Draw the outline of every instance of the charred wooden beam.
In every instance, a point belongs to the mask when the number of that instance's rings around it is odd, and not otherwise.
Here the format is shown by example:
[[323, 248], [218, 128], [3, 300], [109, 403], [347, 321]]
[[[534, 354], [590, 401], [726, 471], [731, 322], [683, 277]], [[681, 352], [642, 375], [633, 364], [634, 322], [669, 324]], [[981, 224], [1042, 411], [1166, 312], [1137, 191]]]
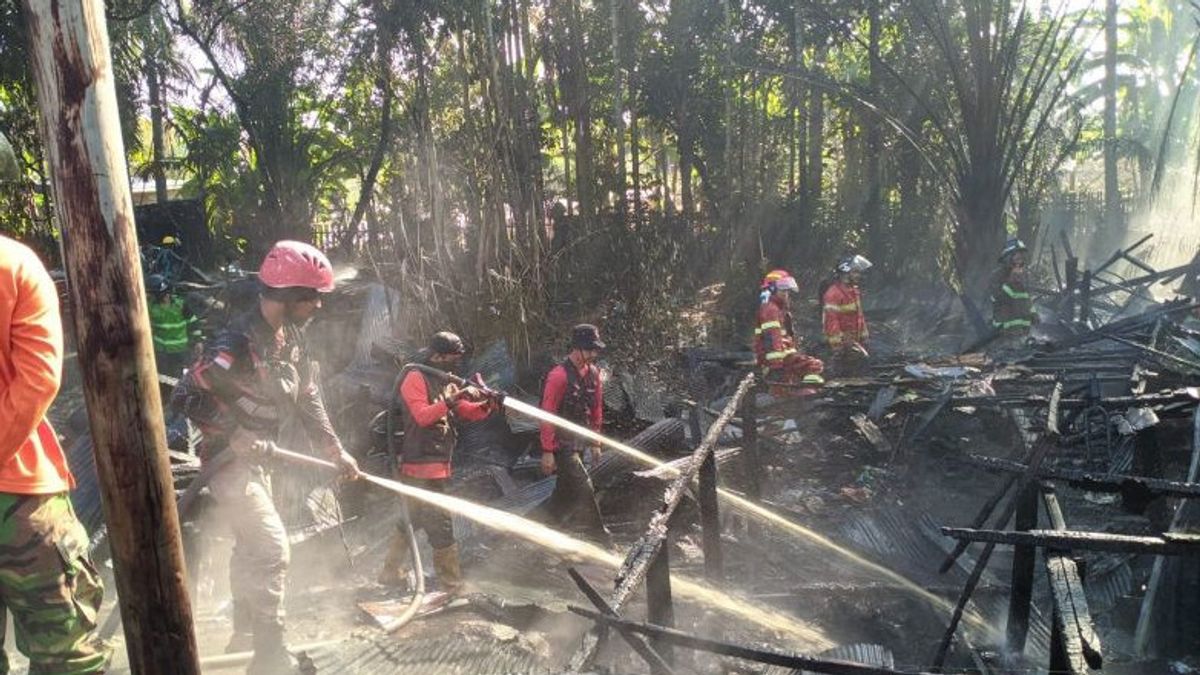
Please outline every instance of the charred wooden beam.
[[[1010, 658], [1019, 658], [1024, 652], [1029, 627], [1036, 562], [1036, 548], [1028, 546], [1016, 547], [1012, 568], [1010, 602], [1006, 630], [1006, 650]], [[1035, 485], [1027, 485], [1017, 497], [1018, 503], [1014, 526], [1017, 531], [1028, 531], [1037, 527], [1038, 519], [1038, 493]]]
[[[1072, 486], [1094, 492], [1132, 492], [1151, 493], [1163, 496], [1190, 498], [1200, 497], [1200, 483], [1194, 483], [1119, 474], [1111, 475], [1068, 469], [1042, 467], [1036, 472], [1039, 477], [1064, 481]], [[1028, 466], [1019, 462], [1000, 458], [977, 455], [969, 455], [962, 459], [968, 463], [982, 468], [1010, 473], [1023, 473], [1028, 470]]]
[[[669, 566], [669, 547], [664, 546], [659, 548], [646, 573], [647, 600], [647, 622], [666, 627], [674, 627], [675, 617]], [[654, 647], [668, 663], [674, 663], [674, 656], [671, 644], [663, 641], [658, 637], [652, 637], [651, 641]]]
[[[743, 458], [747, 483], [747, 496], [754, 501], [761, 499], [761, 479], [762, 471], [761, 456], [759, 450], [758, 405], [758, 394], [763, 388], [756, 383], [749, 390], [749, 396], [745, 395], [743, 388], [739, 386], [739, 392], [743, 394], [741, 415], [743, 422], [742, 430], [743, 438]], [[758, 534], [757, 523], [750, 522], [749, 529], [752, 534]]]
[[703, 440], [693, 453], [689, 471], [680, 474], [665, 491], [662, 504], [652, 517], [646, 531], [632, 547], [617, 576], [617, 587], [612, 596], [610, 603], [618, 612], [633, 592], [643, 581], [653, 559], [666, 540], [668, 522], [703, 463], [704, 458], [711, 454], [726, 423], [754, 385], [755, 377], [747, 374], [719, 417], [709, 429]]
[[1184, 265], [1126, 280], [1118, 284], [1106, 281], [1102, 282], [1105, 287], [1095, 290], [1094, 296], [1105, 295], [1119, 291], [1130, 292], [1148, 284], [1170, 280], [1196, 270], [1200, 270], [1200, 262], [1193, 262]]
[[[1094, 630], [1083, 582], [1083, 571], [1080, 564], [1066, 552], [1051, 550], [1046, 554], [1046, 563], [1054, 605], [1053, 614], [1054, 628], [1057, 644], [1052, 647], [1052, 670], [1083, 674], [1087, 673], [1089, 668], [1099, 669], [1104, 666], [1100, 639]], [[1055, 531], [1064, 532], [1066, 527], [1064, 516], [1053, 489], [1045, 489], [1042, 495], [1047, 513]]]
[[919, 675], [930, 675], [874, 666], [843, 660], [819, 658], [796, 654], [777, 652], [703, 638], [674, 629], [607, 616], [601, 613], [576, 606], [568, 606], [569, 611], [604, 625], [625, 628], [632, 632], [652, 636], [682, 647], [787, 668], [831, 675]]
[[[1156, 632], [1154, 628], [1157, 604], [1164, 595], [1170, 593], [1175, 586], [1167, 580], [1170, 576], [1165, 569], [1166, 560], [1156, 557], [1140, 609], [1134, 637], [1134, 653], [1143, 658], [1147, 658], [1152, 655], [1152, 637]], [[1200, 480], [1200, 405], [1193, 410], [1192, 429], [1192, 455], [1187, 478], [1192, 481]], [[1196, 502], [1181, 502], [1172, 519], [1169, 531], [1174, 533], [1190, 521], [1194, 522]], [[1172, 626], [1167, 630], [1180, 630]]]
[[[674, 672], [670, 666], [643, 638], [627, 628], [619, 625], [614, 628], [637, 654], [642, 657], [655, 673], [663, 673], [670, 675]], [[608, 604], [603, 598], [574, 567], [569, 567], [568, 572], [572, 579], [580, 590], [599, 611], [607, 616], [619, 619], [622, 618]]]
[[[1149, 234], [1133, 244], [1123, 249], [1119, 249], [1108, 259], [1094, 270], [1094, 274], [1097, 275], [1103, 272], [1116, 262], [1131, 255], [1133, 251], [1140, 247], [1155, 235]], [[1154, 273], [1157, 271], [1150, 268], [1147, 272]], [[1139, 260], [1138, 264], [1142, 264]]]
[[[706, 577], [711, 581], [720, 582], [724, 575], [723, 554], [721, 540], [718, 493], [717, 462], [715, 453], [709, 453], [704, 459], [699, 472], [698, 500], [700, 508], [703, 553]], [[699, 442], [702, 427], [699, 412], [693, 408], [691, 419], [693, 436]]]
[[[1145, 329], [1149, 327], [1160, 318], [1200, 307], [1200, 303], [1183, 300], [1178, 300], [1165, 303], [1139, 315], [1120, 320], [1070, 338], [1047, 348], [1047, 353], [1059, 352], [1101, 340], [1113, 335], [1127, 334], [1131, 332]], [[1037, 360], [1037, 355], [1030, 360]]]
[[[943, 667], [959, 623], [966, 606], [980, 580], [996, 544], [989, 542], [980, 553], [955, 607], [933, 662], [932, 670], [940, 672]], [[1036, 479], [1036, 472], [1047, 453], [1056, 443], [1059, 433], [1058, 423], [1059, 411], [1058, 402], [1062, 393], [1062, 383], [1056, 383], [1048, 407], [1046, 431], [1038, 440], [1028, 454], [1030, 470], [1021, 476], [1020, 485], [1022, 490]], [[997, 527], [1003, 527], [1014, 514], [1020, 501], [1015, 498], [1010, 500], [1003, 513], [996, 519]], [[956, 549], [960, 555], [966, 546]], [[953, 564], [954, 557], [949, 562]]]
[[1105, 338], [1123, 344], [1130, 346], [1155, 358], [1180, 366], [1184, 367], [1194, 372], [1200, 372], [1200, 363], [1186, 359], [1128, 339], [1115, 335], [1110, 335]]
[[[1058, 427], [1059, 403], [1063, 386], [1059, 383], [1055, 387], [1048, 402], [1047, 435], [1026, 452], [1026, 468], [1021, 477], [1023, 485], [1028, 484], [1038, 478], [1037, 472], [1040, 468], [1041, 461], [1058, 435]], [[973, 529], [981, 528], [999, 503], [1017, 481], [1017, 475], [1004, 482], [988, 501], [981, 508], [972, 524]], [[955, 562], [966, 550], [968, 543], [960, 541], [939, 567], [939, 573], [945, 573], [953, 566]], [[1009, 505], [1002, 519], [998, 519], [998, 527], [1003, 527], [1016, 509], [1016, 502], [1012, 501]]]
[[[609, 603], [614, 612], [620, 611], [625, 603], [645, 580], [667, 539], [669, 521], [703, 465], [705, 459], [712, 455], [724, 428], [741, 404], [747, 393], [753, 390], [757, 379], [752, 373], [744, 377], [739, 386], [692, 455], [687, 470], [680, 473], [665, 490], [662, 504], [651, 518], [645, 532], [632, 546], [617, 575], [616, 586]], [[571, 668], [581, 669], [590, 664], [594, 658], [598, 643], [595, 639], [585, 638], [585, 643], [571, 659]], [[743, 437], [744, 444], [749, 444], [750, 439]]]
[[964, 528], [942, 527], [941, 531], [946, 536], [970, 542], [983, 542], [1006, 545], [1028, 545], [1046, 548], [1075, 549], [1135, 554], [1183, 556], [1200, 555], [1200, 535], [1187, 535], [1168, 533], [1161, 536], [1128, 535], [1083, 531], [1032, 530], [1027, 532], [1017, 532], [998, 530], [983, 530]]

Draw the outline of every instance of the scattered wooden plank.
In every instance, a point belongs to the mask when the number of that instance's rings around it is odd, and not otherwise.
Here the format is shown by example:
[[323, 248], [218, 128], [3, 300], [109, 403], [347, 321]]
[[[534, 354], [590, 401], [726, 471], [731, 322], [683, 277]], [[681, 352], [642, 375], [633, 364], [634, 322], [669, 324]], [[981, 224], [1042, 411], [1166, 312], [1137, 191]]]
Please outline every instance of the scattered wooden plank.
[[1075, 549], [1135, 554], [1176, 556], [1181, 555], [1200, 555], [1200, 537], [1176, 538], [1169, 539], [1159, 536], [1140, 536], [1083, 531], [1033, 530], [1026, 532], [943, 527], [942, 532], [947, 536], [966, 541], [1006, 545], [1029, 545], [1045, 548]]
[[886, 455], [890, 455], [893, 449], [891, 444], [878, 427], [867, 415], [859, 413], [854, 415], [850, 418], [852, 422], [859, 431], [873, 447], [878, 453]]

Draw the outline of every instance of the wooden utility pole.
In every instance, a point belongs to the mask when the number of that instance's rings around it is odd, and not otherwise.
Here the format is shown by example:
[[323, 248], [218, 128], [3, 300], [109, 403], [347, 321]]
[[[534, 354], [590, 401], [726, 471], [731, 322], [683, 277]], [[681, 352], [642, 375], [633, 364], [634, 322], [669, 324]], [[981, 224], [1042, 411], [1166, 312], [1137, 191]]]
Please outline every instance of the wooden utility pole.
[[81, 368], [95, 456], [112, 553], [131, 672], [187, 675], [200, 672], [172, 481], [167, 456], [163, 414], [159, 394], [115, 92], [102, 0], [21, 0], [41, 116], [40, 128], [48, 156], [55, 212], [60, 225]]

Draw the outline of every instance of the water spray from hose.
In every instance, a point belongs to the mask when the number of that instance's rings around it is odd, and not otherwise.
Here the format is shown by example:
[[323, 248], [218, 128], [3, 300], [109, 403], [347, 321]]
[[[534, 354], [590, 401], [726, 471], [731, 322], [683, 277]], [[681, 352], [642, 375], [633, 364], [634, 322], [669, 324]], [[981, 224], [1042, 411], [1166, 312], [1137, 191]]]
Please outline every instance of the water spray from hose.
[[[598, 547], [543, 525], [508, 512], [369, 474], [360, 474], [361, 479], [372, 485], [406, 497], [412, 498], [463, 516], [484, 526], [511, 534], [566, 555], [582, 557], [615, 569], [620, 567], [623, 559]], [[673, 586], [682, 595], [773, 631], [788, 635], [804, 643], [806, 648], [817, 650], [833, 647], [833, 642], [818, 629], [792, 617], [756, 606], [750, 603], [681, 576], [672, 577]], [[269, 453], [271, 457], [294, 463], [334, 470], [338, 468], [333, 463], [273, 446]]]
[[[718, 488], [719, 497], [742, 513], [806, 539], [834, 553], [857, 566], [889, 580], [948, 613], [954, 612], [954, 605], [894, 571], [867, 559], [819, 533], [792, 521], [730, 490]], [[480, 380], [471, 381], [425, 365], [411, 364], [405, 368], [411, 367], [461, 386], [471, 386], [492, 397], [513, 412], [545, 422], [565, 431], [629, 456], [648, 466], [664, 468], [670, 476], [678, 476], [679, 470], [642, 451], [524, 402], [508, 396], [504, 392], [489, 388]], [[997, 629], [975, 613], [967, 614], [967, 623], [994, 634]]]

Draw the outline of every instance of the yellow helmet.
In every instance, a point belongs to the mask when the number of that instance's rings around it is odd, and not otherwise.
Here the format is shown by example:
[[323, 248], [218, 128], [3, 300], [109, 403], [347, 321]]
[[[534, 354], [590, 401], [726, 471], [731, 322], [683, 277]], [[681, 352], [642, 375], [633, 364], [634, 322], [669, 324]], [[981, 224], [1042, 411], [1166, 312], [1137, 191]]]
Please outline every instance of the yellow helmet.
[[770, 292], [781, 291], [787, 291], [798, 292], [799, 288], [797, 282], [791, 274], [785, 270], [777, 269], [767, 273], [761, 284], [761, 288]]

